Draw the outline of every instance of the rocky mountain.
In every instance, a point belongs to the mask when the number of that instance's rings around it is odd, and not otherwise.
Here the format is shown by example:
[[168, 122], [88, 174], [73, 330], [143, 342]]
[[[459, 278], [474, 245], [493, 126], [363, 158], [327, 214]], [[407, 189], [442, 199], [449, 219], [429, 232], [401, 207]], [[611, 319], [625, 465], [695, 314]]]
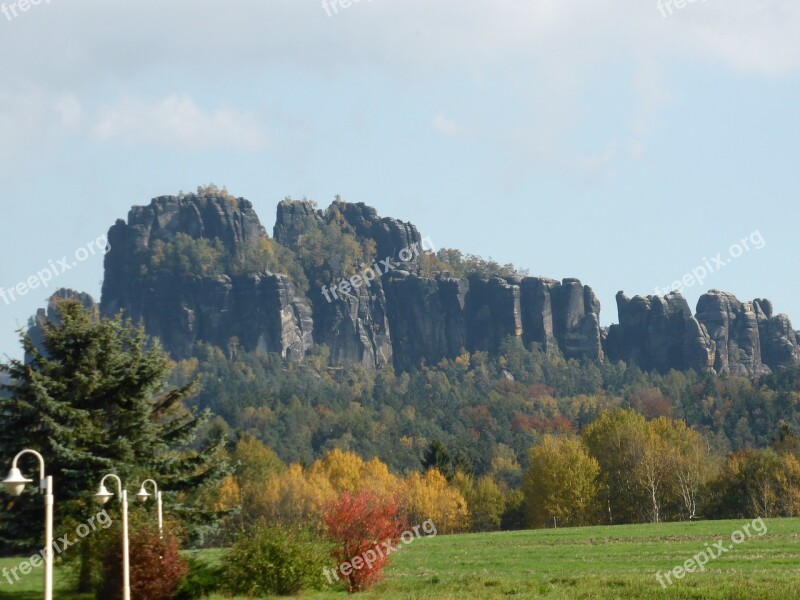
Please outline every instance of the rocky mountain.
[[773, 315], [771, 302], [764, 300], [741, 302], [732, 294], [711, 289], [699, 299], [694, 317], [686, 302], [678, 293], [670, 293], [663, 298], [656, 296], [627, 298], [621, 291], [617, 295], [619, 324], [610, 326], [606, 342], [607, 353], [611, 359], [635, 363], [644, 369], [665, 372], [671, 369], [696, 369], [713, 368], [717, 373], [727, 372], [737, 375], [754, 376], [766, 374], [783, 366], [800, 364], [800, 337], [785, 314]]
[[680, 294], [628, 298], [622, 291], [617, 296], [618, 323], [605, 330], [600, 325], [600, 304], [591, 288], [576, 279], [555, 280], [541, 277], [457, 275], [424, 267], [426, 244], [414, 224], [379, 216], [373, 207], [336, 201], [323, 211], [310, 201], [280, 201], [271, 239], [248, 201], [221, 193], [202, 193], [197, 195], [160, 197], [131, 209], [127, 221], [119, 220], [109, 231], [110, 252], [106, 256], [100, 311], [107, 316], [122, 311], [145, 326], [175, 358], [191, 357], [197, 342], [207, 342], [228, 350], [239, 348], [299, 360], [316, 345], [328, 346], [331, 365], [359, 363], [370, 369], [392, 366], [401, 371], [455, 357], [464, 351], [497, 353], [508, 336], [547, 349], [558, 349], [566, 358], [623, 361], [654, 371], [707, 369], [744, 375], [760, 375], [785, 365], [800, 364], [800, 338], [786, 315], [774, 315], [770, 301], [741, 302], [732, 295], [712, 289], [700, 298], [695, 315]]
[[101, 310], [104, 315], [112, 315], [122, 310], [135, 321], [142, 321], [150, 334], [159, 337], [166, 349], [177, 358], [191, 357], [196, 342], [203, 341], [225, 348], [239, 344], [248, 351], [274, 352], [299, 361], [313, 344], [311, 309], [307, 299], [287, 275], [262, 271], [248, 272], [206, 273], [187, 270], [176, 275], [174, 271], [153, 272], [152, 266], [154, 253], [182, 235], [192, 240], [217, 240], [235, 261], [243, 261], [267, 234], [248, 200], [218, 196], [202, 197], [191, 195], [181, 198], [169, 196], [156, 198], [146, 207], [132, 207], [127, 222], [119, 219], [107, 235], [112, 248], [105, 256], [105, 274], [102, 289]]
[[616, 296], [619, 319], [619, 324], [610, 326], [605, 345], [609, 358], [637, 364], [641, 369], [665, 372], [671, 369], [682, 370], [689, 369], [702, 370], [714, 366], [714, 354], [716, 346], [705, 325], [693, 316], [688, 304], [680, 294], [670, 293], [664, 297], [654, 296], [628, 298], [622, 291]]
[[[66, 288], [61, 288], [52, 294], [48, 300], [48, 304], [46, 308], [42, 308], [37, 311], [36, 315], [29, 320], [28, 329], [27, 331], [34, 345], [39, 351], [43, 350], [43, 328], [46, 323], [60, 324], [61, 320], [58, 310], [58, 304], [64, 300], [75, 300], [81, 303], [84, 308], [96, 316], [100, 315], [99, 307], [91, 295]], [[30, 358], [26, 353], [25, 359], [26, 363]]]

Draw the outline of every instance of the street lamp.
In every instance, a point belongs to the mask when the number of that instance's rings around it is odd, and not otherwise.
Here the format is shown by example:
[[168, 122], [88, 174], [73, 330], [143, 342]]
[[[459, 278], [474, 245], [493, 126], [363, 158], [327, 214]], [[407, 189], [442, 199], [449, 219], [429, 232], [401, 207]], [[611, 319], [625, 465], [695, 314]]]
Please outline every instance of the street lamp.
[[108, 491], [104, 484], [107, 478], [112, 478], [116, 480], [118, 487], [118, 493], [121, 498], [122, 508], [122, 518], [123, 522], [122, 527], [123, 561], [123, 600], [130, 600], [130, 577], [129, 554], [128, 517], [128, 513], [127, 490], [123, 489], [122, 481], [116, 474], [108, 474], [102, 478], [98, 491], [94, 496], [95, 500], [100, 504], [105, 504], [114, 494]]
[[141, 502], [146, 502], [150, 495], [145, 488], [145, 484], [152, 482], [157, 503], [159, 537], [163, 540], [163, 524], [162, 501], [162, 497], [157, 484], [153, 479], [148, 479], [143, 482], [139, 491], [137, 494], [137, 499]]
[[17, 466], [18, 459], [25, 454], [33, 454], [39, 460], [40, 474], [39, 489], [45, 496], [45, 534], [44, 557], [45, 564], [44, 577], [44, 600], [52, 600], [53, 580], [53, 507], [54, 503], [53, 488], [53, 481], [51, 476], [45, 476], [45, 463], [41, 454], [33, 450], [25, 449], [20, 452], [14, 457], [10, 471], [3, 483], [8, 493], [15, 497], [21, 495], [26, 484], [30, 483], [34, 480], [25, 478]]

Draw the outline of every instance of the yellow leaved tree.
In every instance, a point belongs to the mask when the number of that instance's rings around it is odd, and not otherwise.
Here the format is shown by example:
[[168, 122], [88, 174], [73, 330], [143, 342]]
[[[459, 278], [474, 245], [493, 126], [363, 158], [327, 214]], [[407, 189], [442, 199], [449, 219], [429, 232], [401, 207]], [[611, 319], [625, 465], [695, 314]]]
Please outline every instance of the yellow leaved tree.
[[465, 531], [470, 528], [470, 518], [466, 500], [459, 491], [448, 483], [446, 479], [436, 468], [428, 470], [424, 475], [413, 473], [403, 482], [398, 490], [398, 499], [409, 525], [420, 524], [429, 519], [434, 522], [438, 531], [442, 533], [449, 533]]

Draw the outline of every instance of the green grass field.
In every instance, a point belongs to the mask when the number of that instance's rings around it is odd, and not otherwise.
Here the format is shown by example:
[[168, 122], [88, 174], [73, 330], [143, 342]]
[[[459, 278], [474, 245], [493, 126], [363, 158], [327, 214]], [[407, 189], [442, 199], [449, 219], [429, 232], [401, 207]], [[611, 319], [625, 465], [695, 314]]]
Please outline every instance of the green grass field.
[[[726, 521], [584, 528], [441, 536], [416, 541], [396, 554], [384, 582], [359, 597], [396, 599], [433, 598], [451, 599], [462, 598], [621, 598], [774, 599], [787, 600], [800, 598], [800, 519], [767, 520], [767, 534], [747, 539], [705, 567], [705, 572], [688, 573], [683, 579], [664, 589], [656, 579], [655, 572], [671, 570], [718, 541], [731, 545], [731, 534], [749, 521]], [[0, 599], [33, 600], [41, 597], [41, 569], [11, 587], [5, 579], [0, 580]], [[303, 598], [346, 598], [344, 591], [332, 591], [303, 594]], [[89, 600], [66, 592], [64, 585], [58, 585], [55, 597], [60, 600]], [[201, 553], [204, 560], [215, 561], [220, 555], [219, 550]], [[3, 559], [0, 568], [16, 566], [19, 560]], [[56, 573], [57, 580], [64, 581], [63, 570]]]

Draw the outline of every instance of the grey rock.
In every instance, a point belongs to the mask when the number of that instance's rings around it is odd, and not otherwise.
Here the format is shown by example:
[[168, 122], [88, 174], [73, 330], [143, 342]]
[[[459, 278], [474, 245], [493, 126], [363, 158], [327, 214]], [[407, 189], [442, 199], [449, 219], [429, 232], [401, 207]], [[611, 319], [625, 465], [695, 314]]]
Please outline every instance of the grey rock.
[[734, 295], [716, 290], [711, 290], [699, 298], [696, 317], [706, 328], [715, 345], [714, 369], [719, 373], [726, 372], [736, 375], [762, 375], [770, 372], [770, 368], [762, 362], [758, 318], [753, 303], [739, 301]]
[[467, 349], [473, 352], [478, 351], [497, 352], [503, 340], [508, 337], [521, 337], [522, 331], [520, 301], [520, 289], [518, 285], [510, 284], [502, 278], [494, 277], [487, 280], [472, 276], [469, 280], [469, 291], [466, 297], [465, 308], [467, 327], [466, 337]]
[[330, 360], [333, 365], [350, 364], [357, 363], [371, 369], [392, 365], [392, 347], [386, 307], [386, 298], [380, 280], [375, 279], [371, 286], [354, 289], [347, 295], [339, 294], [329, 302], [323, 298], [321, 293], [312, 291], [312, 300], [314, 307], [314, 335], [316, 343], [328, 345], [330, 351]]
[[314, 203], [307, 201], [282, 200], [278, 205], [275, 225], [273, 231], [273, 236], [277, 242], [286, 247], [296, 249], [299, 245], [301, 236], [310, 220], [321, 224], [324, 221], [322, 211], [317, 209]]
[[466, 326], [465, 307], [469, 284], [468, 280], [443, 277], [435, 279], [423, 278], [400, 270], [384, 279], [395, 369], [408, 370], [417, 366], [423, 361], [429, 364], [435, 364], [446, 358], [453, 359], [466, 348]]
[[350, 203], [335, 201], [327, 211], [332, 215], [341, 214], [345, 221], [349, 224], [356, 236], [373, 240], [377, 249], [377, 259], [384, 259], [389, 257], [403, 264], [405, 268], [413, 269], [419, 258], [412, 255], [409, 260], [402, 260], [399, 256], [400, 252], [417, 244], [421, 243], [421, 235], [413, 224], [389, 217], [379, 218], [376, 209], [363, 203]]
[[[43, 327], [48, 323], [59, 326], [62, 322], [58, 307], [63, 300], [76, 300], [95, 318], [99, 317], [100, 309], [91, 295], [66, 288], [59, 288], [48, 299], [46, 308], [37, 309], [36, 315], [29, 319], [27, 332], [30, 336], [33, 344], [40, 352], [44, 351], [43, 340], [44, 340]], [[24, 361], [27, 362], [32, 358], [26, 353]]]
[[156, 198], [147, 206], [136, 206], [129, 211], [128, 221], [118, 220], [107, 235], [112, 249], [106, 254], [101, 310], [104, 315], [114, 315], [121, 310], [136, 322], [143, 322], [149, 334], [158, 337], [167, 351], [179, 359], [192, 356], [196, 342], [207, 342], [227, 349], [240, 346], [247, 351], [273, 352], [299, 360], [312, 345], [313, 325], [309, 303], [287, 276], [265, 272], [231, 276], [214, 276], [197, 273], [178, 277], [155, 274], [144, 276], [157, 241], [170, 242], [179, 232], [197, 239], [219, 239], [231, 256], [244, 258], [251, 247], [266, 237], [266, 233], [248, 200], [217, 196], [191, 196], [179, 197], [168, 196]]
[[780, 314], [773, 316], [772, 304], [767, 300], [757, 299], [752, 302], [758, 323], [762, 360], [771, 370], [776, 370], [784, 366], [796, 365], [800, 364], [800, 341], [797, 334], [793, 329], [791, 322], [786, 314]]
[[665, 373], [671, 369], [681, 370], [692, 369], [700, 371], [713, 366], [715, 344], [702, 324], [693, 316], [686, 300], [679, 293], [669, 293], [665, 297], [655, 296], [628, 298], [621, 290], [616, 297], [620, 324], [610, 326], [606, 343], [607, 353], [610, 360], [630, 362], [645, 370], [654, 370]]
[[576, 359], [603, 360], [604, 356], [599, 321], [600, 303], [589, 286], [583, 286], [579, 279], [567, 278], [560, 282], [552, 279], [537, 277], [526, 277], [520, 282], [521, 293], [522, 335], [524, 344], [538, 343], [545, 349], [555, 344], [567, 359]]

